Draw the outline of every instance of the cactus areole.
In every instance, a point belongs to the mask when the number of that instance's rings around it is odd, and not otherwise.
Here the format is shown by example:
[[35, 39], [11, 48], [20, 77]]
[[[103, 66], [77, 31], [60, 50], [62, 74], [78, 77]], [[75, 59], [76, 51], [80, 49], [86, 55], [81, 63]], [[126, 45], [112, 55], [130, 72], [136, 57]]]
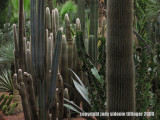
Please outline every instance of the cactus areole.
[[[132, 46], [132, 39], [133, 25], [132, 27], [133, 19], [133, 0], [108, 0], [107, 7], [107, 47], [106, 51], [107, 55], [107, 70], [106, 74], [107, 90], [107, 111], [110, 112], [134, 112], [135, 110], [135, 102], [134, 71], [133, 55]], [[108, 120], [134, 120], [134, 117], [123, 116], [118, 116], [114, 117], [110, 116]]]

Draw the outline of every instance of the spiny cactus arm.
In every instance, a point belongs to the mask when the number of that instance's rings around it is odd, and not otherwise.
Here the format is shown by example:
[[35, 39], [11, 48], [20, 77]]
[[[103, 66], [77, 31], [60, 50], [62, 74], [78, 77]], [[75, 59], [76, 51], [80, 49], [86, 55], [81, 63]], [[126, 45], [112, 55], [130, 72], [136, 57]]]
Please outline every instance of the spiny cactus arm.
[[11, 95], [10, 94], [9, 99], [6, 104], [8, 107], [10, 105], [12, 101], [13, 95]]
[[64, 96], [64, 92], [63, 81], [62, 77], [60, 73], [58, 73], [59, 87], [58, 92], [59, 90], [59, 113], [60, 113], [58, 117], [59, 120], [62, 120], [63, 118], [63, 111], [64, 113], [63, 105], [64, 101], [63, 100]]
[[82, 32], [85, 33], [85, 6], [86, 0], [78, 0], [78, 18], [80, 19], [81, 23]]
[[26, 69], [28, 73], [31, 73], [32, 69], [31, 71], [31, 54], [30, 49], [27, 49], [26, 52]]
[[53, 46], [55, 44], [56, 38], [56, 23], [55, 14], [55, 10], [52, 10], [52, 27], [53, 39]]
[[26, 88], [24, 82], [20, 82], [20, 86], [19, 84], [20, 87], [19, 92], [21, 96], [23, 108], [25, 119], [26, 120], [31, 120], [31, 116], [30, 112], [29, 105], [26, 92]]
[[2, 110], [2, 108], [5, 104], [7, 102], [8, 96], [7, 94], [4, 98], [4, 99], [0, 105], [0, 110]]
[[24, 76], [23, 76], [25, 81], [26, 81], [28, 88], [27, 86], [27, 90], [29, 95], [29, 101], [31, 108], [32, 113], [34, 120], [38, 120], [38, 113], [37, 115], [38, 112], [36, 108], [36, 106], [35, 96], [34, 92], [35, 94], [33, 84], [33, 80], [31, 75], [25, 72], [24, 71]]
[[49, 89], [48, 104], [48, 108], [49, 110], [52, 106], [55, 94], [57, 79], [58, 65], [59, 59], [59, 55], [61, 51], [60, 52], [61, 48], [62, 34], [60, 30], [58, 30], [57, 35], [57, 40], [55, 48], [54, 53], [52, 60], [52, 67], [51, 76]]
[[71, 28], [70, 27], [70, 20], [68, 14], [65, 14], [65, 19], [66, 33], [66, 39], [68, 43], [68, 45], [71, 45], [72, 43]]
[[24, 33], [24, 26], [25, 28], [24, 21], [24, 11], [23, 2], [24, 4], [23, 0], [19, 0], [19, 27], [18, 31], [19, 29], [18, 33], [19, 37], [18, 36], [19, 40], [18, 39], [19, 44], [18, 42], [19, 49], [18, 53], [19, 57], [19, 68], [23, 70], [24, 72], [25, 70], [24, 57], [23, 57], [25, 53], [24, 51], [24, 47], [23, 43], [24, 45], [23, 38], [24, 36], [25, 38]]
[[7, 105], [3, 106], [2, 110], [3, 114], [8, 115], [10, 115], [14, 112], [14, 108], [16, 108], [18, 104], [19, 103], [13, 103], [12, 105], [8, 107]]
[[102, 29], [102, 37], [107, 37], [105, 35], [106, 23], [106, 18], [103, 18]]
[[[108, 0], [107, 7], [108, 8], [107, 12], [107, 47], [106, 51], [107, 57], [106, 55], [107, 60], [106, 67], [107, 65], [106, 74], [107, 94], [107, 111], [110, 112], [116, 111], [119, 112], [129, 112], [127, 111], [134, 112], [135, 110], [135, 91], [134, 74], [133, 53], [132, 47], [133, 21], [133, 1], [131, 0]], [[119, 120], [133, 120], [136, 118], [134, 117], [116, 117]], [[115, 120], [115, 117], [110, 117], [108, 118], [111, 120]]]
[[20, 87], [17, 81], [17, 74], [14, 74], [13, 79], [13, 84], [15, 89], [19, 90], [20, 88]]
[[76, 31], [81, 31], [81, 23], [79, 18], [77, 18], [76, 21]]
[[13, 24], [13, 28], [14, 40], [15, 46], [15, 50], [17, 53], [19, 48], [17, 47], [19, 47], [18, 44], [18, 40], [16, 28], [16, 24]]
[[56, 31], [60, 30], [59, 29], [59, 13], [57, 8], [55, 8], [55, 14], [56, 26]]
[[89, 44], [88, 43], [89, 47], [88, 45], [88, 51], [90, 59], [93, 64], [96, 64], [96, 51], [95, 50], [97, 49], [95, 49], [97, 45], [95, 43], [95, 39], [94, 35], [90, 35], [89, 38], [89, 42], [88, 40]]
[[18, 76], [17, 81], [18, 83], [23, 82], [23, 78], [22, 69], [19, 69], [18, 72]]
[[4, 92], [0, 97], [0, 102], [4, 99], [5, 95]]
[[51, 29], [51, 19], [50, 10], [48, 6], [46, 9], [46, 29], [52, 30]]
[[58, 114], [57, 115], [58, 111], [58, 107], [57, 109], [58, 105], [57, 107], [58, 97], [58, 89], [56, 89], [55, 97], [52, 107], [52, 112], [51, 110], [52, 116], [52, 120], [57, 120]]

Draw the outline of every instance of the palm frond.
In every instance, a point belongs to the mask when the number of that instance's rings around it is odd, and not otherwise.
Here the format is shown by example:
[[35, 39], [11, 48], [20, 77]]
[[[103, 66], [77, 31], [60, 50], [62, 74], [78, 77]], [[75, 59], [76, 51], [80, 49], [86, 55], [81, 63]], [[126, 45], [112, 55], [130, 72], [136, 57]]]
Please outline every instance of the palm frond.
[[12, 43], [8, 43], [5, 45], [0, 47], [0, 64], [9, 63], [13, 63], [14, 61], [14, 56], [13, 52], [14, 48], [14, 44]]
[[11, 95], [13, 92], [13, 90], [11, 76], [11, 72], [8, 68], [8, 70], [3, 70], [1, 75], [0, 76], [0, 92], [9, 92]]

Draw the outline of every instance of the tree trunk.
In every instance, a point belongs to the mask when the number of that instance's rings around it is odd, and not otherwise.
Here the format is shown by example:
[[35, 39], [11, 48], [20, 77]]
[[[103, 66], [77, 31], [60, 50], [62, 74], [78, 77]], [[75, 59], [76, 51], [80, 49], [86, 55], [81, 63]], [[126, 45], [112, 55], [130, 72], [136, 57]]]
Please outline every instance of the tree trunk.
[[[107, 111], [110, 112], [134, 112], [135, 110], [135, 92], [134, 73], [133, 52], [132, 47], [132, 42], [133, 24], [132, 26], [133, 20], [133, 1], [131, 0], [108, 0], [107, 7], [107, 37], [107, 70], [106, 74], [107, 88]], [[121, 117], [109, 117], [109, 120], [134, 120], [134, 117], [126, 117], [119, 116]]]

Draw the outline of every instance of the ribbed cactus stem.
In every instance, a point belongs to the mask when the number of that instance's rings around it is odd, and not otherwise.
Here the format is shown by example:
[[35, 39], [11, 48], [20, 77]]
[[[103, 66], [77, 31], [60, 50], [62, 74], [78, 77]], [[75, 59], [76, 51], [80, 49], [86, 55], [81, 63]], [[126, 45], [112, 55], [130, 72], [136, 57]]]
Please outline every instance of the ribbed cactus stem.
[[24, 61], [25, 61], [24, 57], [23, 57], [25, 53], [24, 51], [24, 47], [23, 43], [24, 45], [23, 39], [25, 36], [24, 37], [25, 33], [24, 28], [25, 27], [24, 22], [24, 13], [23, 0], [19, 0], [19, 27], [18, 31], [19, 29], [18, 34], [19, 36], [18, 37], [19, 41], [18, 39], [19, 44], [18, 42], [19, 49], [18, 53], [19, 63], [19, 69], [23, 69], [21, 70], [25, 71], [25, 66]]
[[85, 4], [86, 0], [78, 0], [78, 18], [80, 19], [81, 23], [81, 28], [83, 33], [85, 33]]
[[21, 96], [23, 108], [24, 114], [26, 120], [31, 120], [30, 107], [28, 101], [27, 95], [26, 90], [27, 92], [25, 85], [23, 81], [22, 70], [18, 70], [18, 78], [16, 73], [15, 75], [14, 73], [13, 80], [13, 84], [16, 89], [19, 90], [20, 96]]
[[51, 30], [51, 19], [50, 10], [48, 6], [46, 9], [46, 22], [45, 20], [46, 24], [46, 29], [47, 29]]
[[106, 22], [106, 18], [103, 18], [103, 19], [102, 23], [103, 21], [102, 26], [102, 37], [107, 37], [105, 35], [106, 31], [105, 33]]
[[24, 114], [26, 120], [31, 120], [31, 116], [30, 111], [28, 100], [26, 92], [27, 91], [25, 86], [24, 82], [20, 82], [20, 86], [19, 84], [20, 87], [19, 92], [21, 96], [23, 108]]
[[[94, 35], [95, 39], [94, 40], [95, 43], [93, 43], [97, 45], [98, 41], [98, 0], [91, 0], [90, 3], [90, 13], [91, 11], [90, 16], [90, 35]], [[97, 50], [98, 52], [97, 47], [93, 48], [96, 50], [94, 50], [96, 55], [97, 57]], [[95, 59], [94, 61], [96, 61]]]
[[[68, 68], [73, 69], [73, 42], [71, 34], [70, 26], [70, 22], [68, 14], [65, 14], [65, 19], [66, 33], [66, 40], [68, 44]], [[72, 85], [71, 77], [72, 75], [69, 71], [69, 79], [68, 77], [69, 81], [69, 84]]]
[[81, 23], [79, 18], [77, 18], [76, 21], [76, 31], [80, 31], [81, 29]]
[[56, 26], [56, 31], [60, 30], [59, 29], [59, 13], [57, 8], [55, 8], [55, 14]]
[[66, 39], [68, 43], [68, 44], [72, 44], [72, 39], [71, 32], [70, 28], [71, 30], [70, 26], [70, 22], [68, 14], [65, 14], [65, 20], [66, 34]]
[[38, 116], [37, 111], [38, 113], [36, 106], [35, 96], [34, 92], [35, 94], [33, 84], [33, 80], [31, 75], [25, 72], [24, 73], [24, 80], [26, 81], [28, 88], [27, 86], [27, 90], [29, 95], [29, 101], [31, 109], [32, 112], [31, 112], [34, 119], [34, 120], [38, 120]]
[[52, 27], [53, 39], [54, 42], [52, 43], [55, 44], [56, 38], [56, 21], [55, 14], [55, 10], [52, 10]]
[[76, 43], [76, 38], [74, 36], [73, 43], [73, 70], [76, 74], [77, 73], [78, 61], [78, 57]]
[[18, 71], [18, 60], [19, 54], [18, 56], [19, 47], [18, 43], [19, 43], [17, 34], [16, 29], [16, 24], [13, 24], [13, 28], [14, 40], [15, 49], [14, 52], [15, 60], [14, 58], [15, 69], [15, 73], [19, 72]]
[[59, 115], [58, 116], [59, 120], [62, 120], [63, 119], [63, 115], [64, 109], [63, 110], [64, 106], [63, 108], [64, 99], [63, 101], [64, 96], [64, 92], [63, 81], [62, 77], [60, 73], [58, 73], [59, 87]]
[[89, 47], [88, 45], [88, 51], [91, 62], [94, 64], [96, 63], [96, 58], [97, 60], [96, 56], [96, 52], [95, 49], [96, 51], [95, 47], [96, 49], [95, 38], [93, 35], [90, 35], [89, 38], [89, 45], [88, 43]]
[[[66, 87], [64, 90], [64, 98], [69, 99], [69, 95], [68, 90]], [[64, 118], [68, 118], [68, 116], [69, 112], [67, 108], [64, 107]]]
[[[131, 0], [108, 0], [107, 7], [108, 8], [107, 12], [107, 47], [106, 51], [107, 57], [107, 65], [106, 63], [107, 68], [106, 72], [107, 98], [107, 111], [110, 112], [134, 112], [135, 110], [135, 92], [134, 73], [133, 54], [132, 45], [133, 21], [133, 1]], [[117, 117], [109, 117], [109, 120], [134, 120], [134, 117], [124, 117], [121, 116]]]
[[64, 81], [64, 83], [70, 84], [69, 83], [68, 68], [68, 48], [65, 35], [63, 35], [62, 38], [62, 45], [61, 56], [60, 69], [61, 67], [60, 72]]
[[58, 90], [56, 90], [55, 98], [54, 101], [52, 109], [52, 120], [56, 120], [56, 119], [58, 116], [57, 111], [58, 113], [57, 107], [57, 103], [58, 99], [57, 94], [58, 96]]

